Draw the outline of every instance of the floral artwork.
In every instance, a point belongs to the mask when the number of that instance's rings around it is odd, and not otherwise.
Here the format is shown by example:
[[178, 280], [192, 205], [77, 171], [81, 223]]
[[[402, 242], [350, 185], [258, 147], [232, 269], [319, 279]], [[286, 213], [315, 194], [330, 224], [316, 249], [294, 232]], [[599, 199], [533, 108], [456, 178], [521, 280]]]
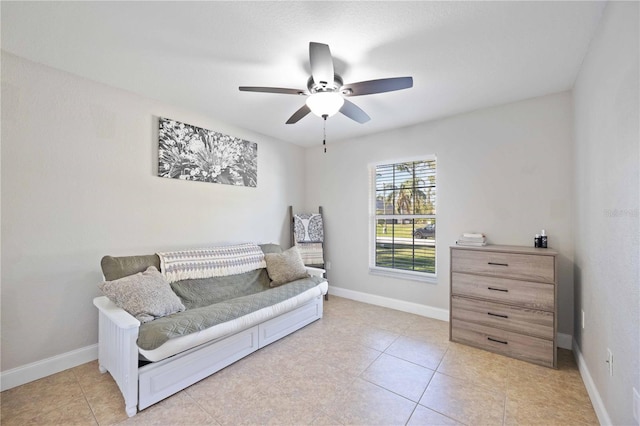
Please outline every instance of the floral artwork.
[[257, 187], [257, 144], [227, 135], [180, 122], [160, 117], [159, 122], [159, 160], [158, 175], [162, 177], [187, 180], [253, 187]]

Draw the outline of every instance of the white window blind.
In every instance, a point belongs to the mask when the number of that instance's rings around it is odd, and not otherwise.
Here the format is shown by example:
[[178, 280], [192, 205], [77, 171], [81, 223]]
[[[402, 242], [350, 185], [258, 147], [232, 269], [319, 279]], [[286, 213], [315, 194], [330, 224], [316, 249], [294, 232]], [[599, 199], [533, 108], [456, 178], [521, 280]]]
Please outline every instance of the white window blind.
[[435, 276], [436, 270], [436, 160], [434, 156], [424, 160], [402, 162], [372, 166], [372, 214], [372, 248], [370, 269], [374, 272], [404, 272], [425, 277]]

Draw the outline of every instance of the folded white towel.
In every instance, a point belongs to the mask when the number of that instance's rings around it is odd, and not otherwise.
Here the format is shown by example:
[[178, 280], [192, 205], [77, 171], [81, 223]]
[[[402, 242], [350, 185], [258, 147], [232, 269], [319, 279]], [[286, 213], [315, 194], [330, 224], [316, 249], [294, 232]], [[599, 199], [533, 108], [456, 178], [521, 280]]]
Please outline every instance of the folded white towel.
[[463, 233], [463, 235], [462, 236], [466, 238], [483, 238], [484, 236], [484, 234], [480, 233]]
[[487, 238], [483, 237], [466, 237], [461, 235], [458, 240], [459, 241], [478, 242], [485, 242]]
[[478, 241], [461, 240], [457, 240], [456, 243], [457, 245], [466, 246], [485, 246], [486, 244], [486, 240]]

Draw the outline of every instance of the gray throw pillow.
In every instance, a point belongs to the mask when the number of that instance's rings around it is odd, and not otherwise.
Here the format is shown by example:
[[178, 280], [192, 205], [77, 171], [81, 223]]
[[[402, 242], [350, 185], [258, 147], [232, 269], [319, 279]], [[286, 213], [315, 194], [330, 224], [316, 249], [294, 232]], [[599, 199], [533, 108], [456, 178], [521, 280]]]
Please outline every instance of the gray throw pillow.
[[156, 253], [152, 255], [124, 256], [120, 257], [104, 256], [101, 261], [101, 266], [105, 280], [111, 281], [135, 274], [139, 272], [143, 272], [150, 266], [155, 266], [157, 270], [160, 270], [160, 260]]
[[264, 243], [266, 244], [261, 244], [259, 245], [262, 250], [264, 254], [271, 253], [282, 253], [282, 249], [280, 245], [272, 243]]
[[308, 278], [309, 275], [298, 251], [297, 247], [294, 246], [289, 249], [280, 253], [269, 253], [265, 254], [266, 268], [271, 281], [271, 287], [273, 287], [304, 278]]
[[119, 307], [123, 309], [138, 319], [142, 323], [161, 317], [186, 310], [184, 306], [178, 297], [172, 290], [169, 283], [155, 267], [149, 266], [146, 271], [111, 281], [106, 281], [98, 285], [100, 290]]

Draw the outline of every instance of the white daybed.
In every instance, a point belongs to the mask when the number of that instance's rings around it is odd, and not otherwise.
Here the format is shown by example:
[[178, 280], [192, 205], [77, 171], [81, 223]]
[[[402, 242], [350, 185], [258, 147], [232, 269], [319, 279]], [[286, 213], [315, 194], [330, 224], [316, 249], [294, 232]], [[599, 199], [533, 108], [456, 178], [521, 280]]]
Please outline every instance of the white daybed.
[[[109, 372], [118, 385], [124, 397], [127, 415], [132, 416], [143, 409], [199, 381], [257, 350], [323, 317], [323, 295], [327, 294], [328, 284], [322, 277], [324, 270], [306, 267], [307, 271], [314, 283], [307, 285], [308, 289], [271, 305], [256, 310], [229, 321], [222, 322], [198, 331], [170, 339], [155, 349], [145, 350], [137, 345], [140, 337], [141, 322], [105, 296], [94, 298], [94, 304], [99, 310], [99, 368], [102, 373]], [[159, 266], [155, 256], [141, 256], [116, 258], [104, 256], [102, 264], [106, 279], [111, 280], [144, 270], [149, 266]], [[184, 312], [179, 312], [164, 318], [151, 321], [179, 321], [189, 309]], [[296, 282], [273, 288], [265, 288], [264, 292], [275, 291], [283, 292]], [[262, 245], [265, 253], [282, 251], [276, 245]], [[223, 276], [226, 286], [239, 274]], [[256, 270], [256, 274], [265, 279], [266, 271]], [[250, 299], [254, 296], [249, 294], [232, 300]]]

